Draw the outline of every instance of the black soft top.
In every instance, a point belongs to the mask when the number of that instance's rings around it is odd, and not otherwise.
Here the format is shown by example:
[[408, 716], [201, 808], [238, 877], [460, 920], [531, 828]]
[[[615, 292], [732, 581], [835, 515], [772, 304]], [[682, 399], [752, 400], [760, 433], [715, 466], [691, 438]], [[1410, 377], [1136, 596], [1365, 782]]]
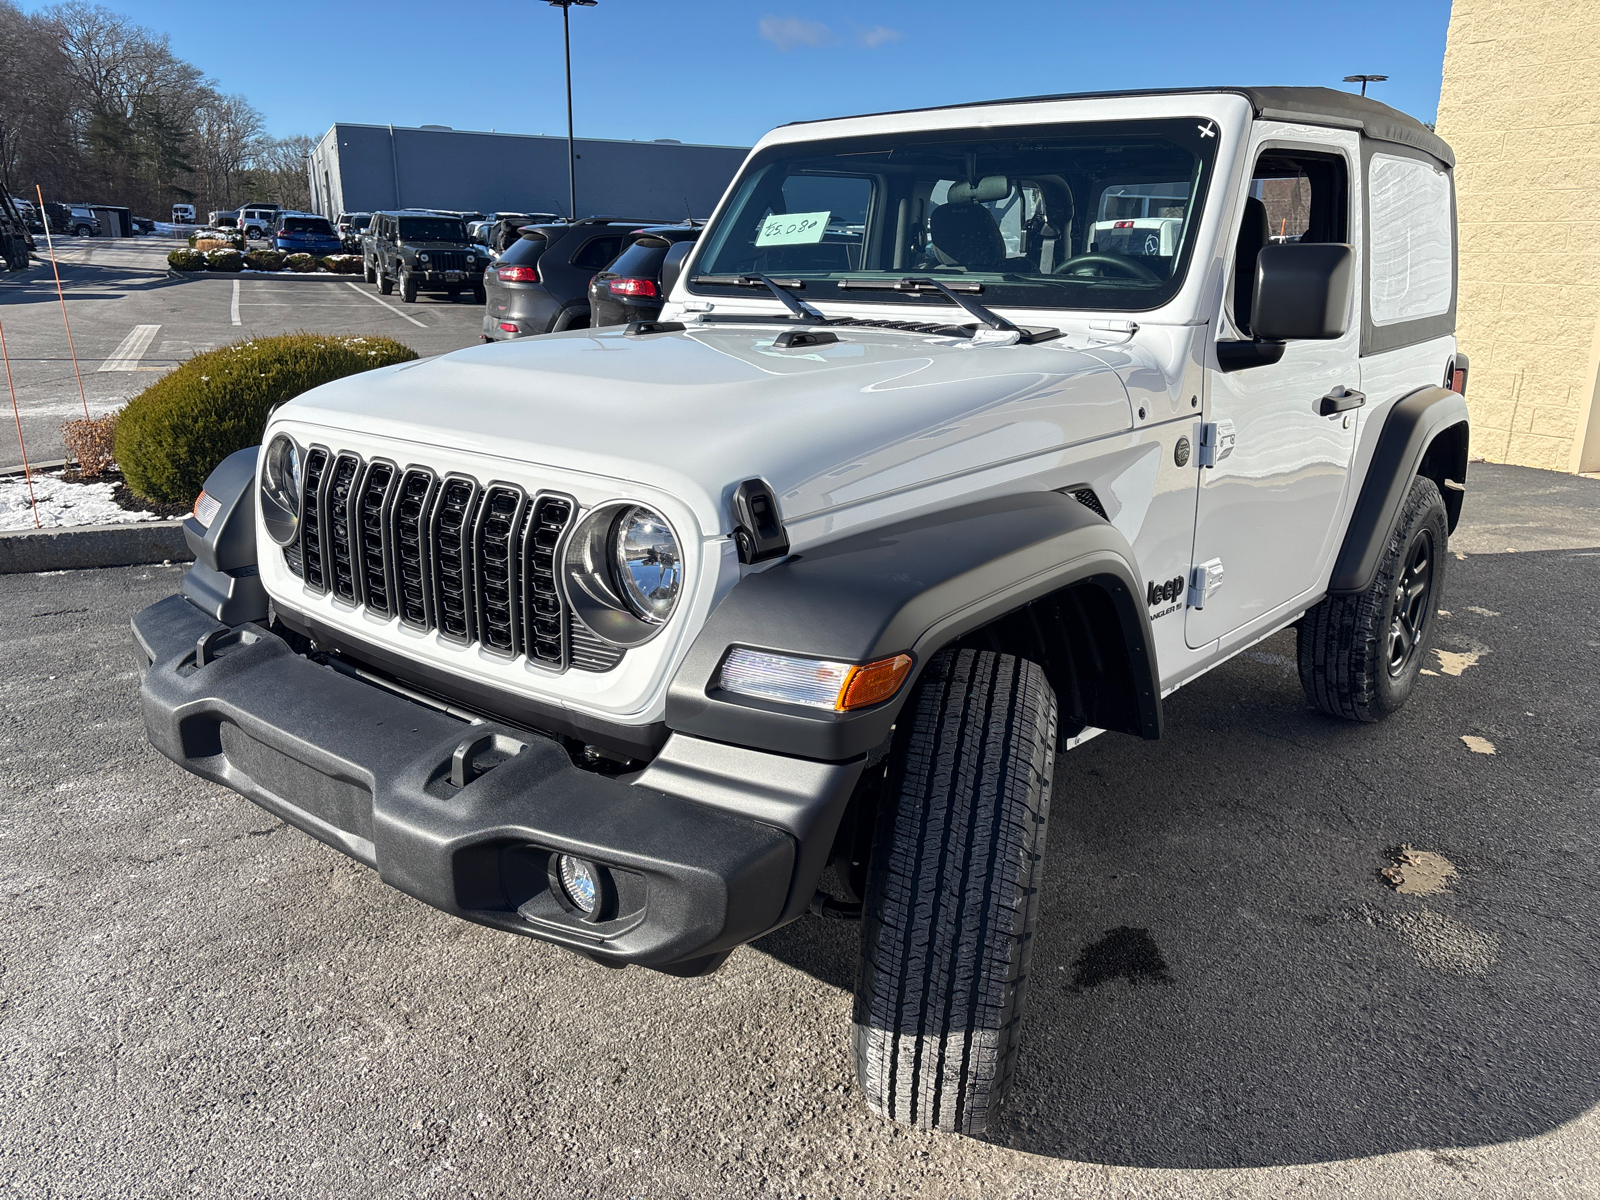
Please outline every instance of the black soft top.
[[[1030, 96], [861, 115], [898, 115], [902, 113], [1035, 102], [1153, 96], [1225, 93], [1243, 96], [1251, 103], [1256, 117], [1261, 118], [1360, 130], [1367, 138], [1411, 147], [1429, 154], [1448, 167], [1455, 166], [1455, 157], [1449, 145], [1427, 126], [1408, 115], [1378, 101], [1336, 89], [1317, 87], [1209, 87], [1088, 92]], [[806, 124], [819, 122], [794, 122], [790, 124]]]

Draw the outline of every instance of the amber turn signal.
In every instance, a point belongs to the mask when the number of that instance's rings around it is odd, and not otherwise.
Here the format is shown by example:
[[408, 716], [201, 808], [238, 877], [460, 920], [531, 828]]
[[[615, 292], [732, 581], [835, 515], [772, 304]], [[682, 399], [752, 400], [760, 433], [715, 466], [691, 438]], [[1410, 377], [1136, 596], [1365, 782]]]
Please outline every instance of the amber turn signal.
[[901, 654], [893, 657], [853, 667], [841, 691], [837, 707], [841, 712], [869, 706], [891, 698], [899, 689], [909, 675], [913, 664], [909, 655]]

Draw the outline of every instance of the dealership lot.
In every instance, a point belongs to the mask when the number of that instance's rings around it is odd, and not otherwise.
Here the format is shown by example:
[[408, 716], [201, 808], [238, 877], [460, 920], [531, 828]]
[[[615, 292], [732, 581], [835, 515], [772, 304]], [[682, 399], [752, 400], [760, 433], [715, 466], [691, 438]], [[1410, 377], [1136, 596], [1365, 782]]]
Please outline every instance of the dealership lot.
[[[143, 743], [127, 618], [177, 586], [177, 567], [0, 578], [0, 642], [8, 652], [0, 848], [0, 1183], [17, 1195], [858, 1196], [1593, 1196], [1600, 1153], [1600, 903], [1595, 805], [1600, 798], [1600, 481], [1476, 463], [1446, 587], [1440, 654], [1412, 704], [1382, 726], [1341, 725], [1309, 710], [1293, 669], [1293, 634], [1280, 634], [1170, 697], [1163, 742], [1104, 736], [1060, 758], [1033, 991], [1014, 1103], [993, 1145], [896, 1127], [868, 1115], [848, 1080], [847, 1035], [857, 927], [809, 918], [736, 953], [721, 973], [701, 981], [605, 970], [552, 948], [458, 922], [381, 886], [373, 875], [224, 790], [186, 775]], [[1408, 845], [1446, 857], [1457, 872], [1436, 895], [1398, 895], [1377, 878], [1391, 849]], [[179, 286], [184, 304], [223, 297], [231, 280]], [[417, 315], [443, 343], [447, 305], [417, 305]]]
[[[58, 242], [57, 253], [72, 335], [70, 348], [49, 261], [20, 275], [0, 275], [0, 309], [29, 457], [42, 461], [64, 457], [59, 426], [84, 414], [70, 349], [75, 348], [89, 412], [97, 416], [123, 403], [174, 366], [196, 354], [245, 338], [298, 330], [392, 337], [426, 356], [477, 344], [483, 308], [465, 298], [424, 295], [413, 305], [382, 295], [359, 277], [215, 275], [174, 278], [166, 271], [166, 254], [184, 243], [176, 238], [148, 237], [124, 240], [93, 239]], [[13, 433], [0, 465], [21, 461]]]

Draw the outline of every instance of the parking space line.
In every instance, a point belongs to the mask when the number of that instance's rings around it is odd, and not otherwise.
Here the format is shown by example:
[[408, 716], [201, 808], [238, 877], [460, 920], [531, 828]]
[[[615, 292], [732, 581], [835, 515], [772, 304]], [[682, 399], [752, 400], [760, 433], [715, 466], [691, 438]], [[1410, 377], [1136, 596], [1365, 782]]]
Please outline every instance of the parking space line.
[[424, 323], [412, 317], [385, 301], [380, 297], [364, 292], [360, 287], [353, 283], [346, 284], [359, 295], [377, 303], [420, 328], [428, 328]]
[[237, 278], [233, 281], [231, 305], [231, 324], [238, 327], [242, 324], [240, 312], [240, 282]]
[[131, 372], [139, 369], [139, 361], [150, 345], [161, 325], [137, 325], [97, 370], [101, 372]]

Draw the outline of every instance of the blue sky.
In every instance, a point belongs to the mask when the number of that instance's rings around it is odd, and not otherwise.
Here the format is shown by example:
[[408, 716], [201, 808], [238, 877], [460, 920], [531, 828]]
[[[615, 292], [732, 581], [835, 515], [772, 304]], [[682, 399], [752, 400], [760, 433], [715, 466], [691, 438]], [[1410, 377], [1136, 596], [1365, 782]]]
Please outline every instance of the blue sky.
[[[1347, 73], [1382, 73], [1392, 77], [1368, 93], [1427, 121], [1435, 117], [1449, 9], [1448, 0], [1321, 0], [1316, 4], [1152, 2], [1141, 4], [942, 0], [807, 0], [803, 4], [761, 0], [600, 0], [597, 8], [572, 10], [576, 122], [579, 135], [748, 145], [769, 128], [792, 120], [1019, 95], [1120, 88], [1260, 83], [1339, 86]], [[270, 133], [320, 135], [334, 120], [555, 134], [566, 132], [559, 11], [538, 0], [500, 6], [393, 0], [379, 5], [288, 0], [207, 8], [187, 0], [102, 0], [139, 23], [170, 35], [175, 51], [215, 78], [223, 91], [243, 93], [264, 113]]]

